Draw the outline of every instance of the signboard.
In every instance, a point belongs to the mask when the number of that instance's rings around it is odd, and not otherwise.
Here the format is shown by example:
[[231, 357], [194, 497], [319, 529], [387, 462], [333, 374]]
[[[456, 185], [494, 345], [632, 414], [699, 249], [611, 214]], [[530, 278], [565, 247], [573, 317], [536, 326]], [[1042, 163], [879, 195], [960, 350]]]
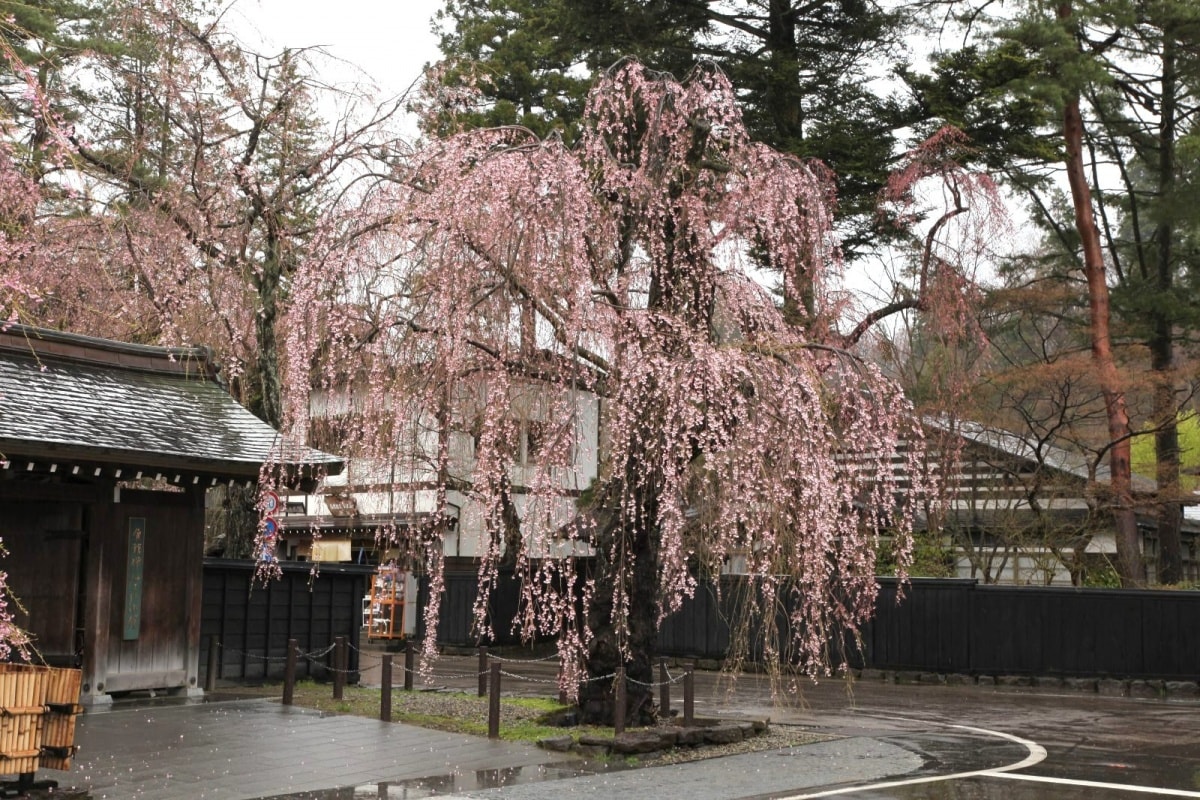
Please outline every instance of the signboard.
[[357, 507], [356, 502], [353, 497], [349, 496], [326, 495], [323, 499], [331, 515], [337, 517], [349, 517], [357, 514]]
[[125, 591], [123, 640], [137, 640], [140, 630], [145, 552], [146, 520], [141, 517], [131, 517], [128, 521], [128, 534]]
[[351, 554], [352, 550], [350, 540], [327, 540], [323, 539], [312, 543], [310, 551], [310, 559], [315, 562], [343, 562], [352, 560]]
[[272, 516], [267, 516], [263, 521], [263, 527], [262, 550], [260, 557], [264, 562], [271, 562], [275, 560], [276, 541], [279, 530], [279, 526], [276, 520]]
[[277, 493], [273, 492], [268, 492], [264, 495], [263, 502], [263, 508], [265, 515], [269, 516], [274, 514], [280, 506], [280, 499]]

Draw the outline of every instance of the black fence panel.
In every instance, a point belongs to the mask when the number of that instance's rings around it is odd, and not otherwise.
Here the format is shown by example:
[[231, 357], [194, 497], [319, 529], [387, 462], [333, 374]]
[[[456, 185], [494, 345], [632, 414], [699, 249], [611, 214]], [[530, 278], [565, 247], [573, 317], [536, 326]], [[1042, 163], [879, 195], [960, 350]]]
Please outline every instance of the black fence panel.
[[733, 602], [731, 594], [739, 590], [744, 582], [721, 581], [721, 584], [700, 584], [692, 598], [685, 598], [680, 609], [662, 620], [659, 630], [658, 647], [659, 655], [700, 658], [722, 658], [730, 647], [731, 631], [730, 625]]
[[875, 619], [871, 624], [865, 661], [874, 668], [988, 675], [1032, 675], [1192, 680], [1200, 676], [1200, 592], [1146, 591], [979, 585], [972, 581], [928, 581], [915, 579], [908, 588], [907, 597], [899, 606], [889, 605], [885, 583]]
[[329, 675], [333, 654], [327, 651], [337, 636], [345, 636], [350, 645], [348, 670], [355, 673], [359, 667], [358, 651], [362, 621], [362, 601], [375, 568], [353, 565], [323, 564], [314, 577], [311, 564], [283, 562], [281, 579], [261, 584], [254, 581], [255, 561], [225, 559], [205, 559], [204, 567], [200, 665], [201, 682], [207, 679], [208, 651], [212, 635], [219, 637], [218, 679], [277, 679], [283, 677], [289, 639], [296, 639], [304, 657], [297, 662], [297, 675], [322, 679]]
[[[520, 582], [509, 572], [501, 572], [488, 600], [488, 615], [494, 635], [479, 637], [475, 630], [474, 610], [479, 591], [479, 575], [475, 571], [448, 572], [443, 577], [443, 590], [436, 640], [442, 644], [463, 647], [516, 645], [520, 643], [520, 635], [513, 631], [513, 621], [518, 613], [520, 597]], [[417, 640], [425, 638], [426, 626], [424, 611], [428, 605], [430, 594], [430, 582], [428, 577], [421, 577], [418, 588]]]
[[1162, 677], [1185, 680], [1195, 680], [1200, 673], [1200, 600], [1195, 592], [1162, 592], [1153, 601], [1143, 604], [1141, 624], [1144, 632], [1142, 656], [1147, 664], [1160, 665], [1171, 665], [1171, 674]]
[[[1190, 680], [1200, 679], [1200, 591], [1142, 591], [981, 585], [969, 579], [914, 579], [902, 588], [895, 579], [880, 579], [875, 617], [862, 630], [862, 652], [849, 654], [850, 665], [881, 669], [983, 675], [1032, 675]], [[749, 585], [745, 578], [726, 576], [718, 584], [702, 584], [681, 609], [665, 618], [659, 629], [658, 654], [676, 657], [721, 660], [727, 656]], [[480, 642], [472, 633], [472, 610], [479, 584], [475, 572], [447, 573], [437, 636], [439, 643], [460, 646], [517, 644], [510, 625], [517, 608], [519, 584], [506, 576], [492, 596], [491, 609], [497, 636]], [[761, 622], [750, 617], [747, 632], [751, 659], [762, 658]], [[428, 602], [428, 581], [421, 581], [420, 610]], [[785, 624], [789, 605], [784, 597], [778, 617]]]
[[892, 669], [931, 671], [945, 673], [969, 670], [971, 650], [967, 633], [970, 629], [970, 591], [975, 582], [959, 580], [921, 580], [902, 587], [896, 579], [880, 579], [875, 615], [863, 631], [862, 665], [876, 667], [885, 662]]

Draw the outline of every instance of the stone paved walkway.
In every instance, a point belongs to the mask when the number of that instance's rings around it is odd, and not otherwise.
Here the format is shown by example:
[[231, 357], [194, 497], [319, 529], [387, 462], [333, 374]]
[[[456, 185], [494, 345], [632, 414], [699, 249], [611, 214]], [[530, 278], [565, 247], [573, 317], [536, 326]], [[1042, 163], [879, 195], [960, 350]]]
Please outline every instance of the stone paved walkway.
[[369, 782], [480, 773], [486, 786], [487, 774], [551, 768], [564, 757], [531, 747], [349, 716], [327, 715], [266, 700], [245, 700], [228, 702], [124, 708], [82, 715], [76, 732], [80, 753], [71, 772], [41, 771], [38, 778], [57, 778], [63, 787], [87, 788], [92, 798], [149, 798], [153, 800], [192, 800], [199, 798], [241, 800], [349, 786]]

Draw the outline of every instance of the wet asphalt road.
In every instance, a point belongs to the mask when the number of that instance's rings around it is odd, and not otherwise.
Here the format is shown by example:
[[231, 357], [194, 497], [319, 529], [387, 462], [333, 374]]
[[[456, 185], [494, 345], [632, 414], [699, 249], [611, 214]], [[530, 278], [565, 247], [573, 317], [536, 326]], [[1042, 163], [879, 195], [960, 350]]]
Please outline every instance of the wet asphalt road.
[[[1186, 702], [1088, 696], [991, 687], [876, 687], [859, 684], [852, 701], [840, 700], [827, 691], [809, 692], [813, 712], [825, 730], [850, 734], [868, 729], [874, 737], [922, 753], [926, 772], [943, 775], [989, 767], [989, 762], [1017, 763], [1039, 748], [1046, 752], [1043, 759], [1004, 776], [979, 777], [856, 793], [856, 797], [935, 797], [950, 798], [1081, 797], [1096, 798], [1144, 796], [1151, 790], [1175, 791], [1177, 796], [1200, 797], [1200, 705], [1194, 699]], [[989, 732], [966, 731], [950, 725], [966, 725]], [[1021, 738], [1024, 744], [1003, 740], [1001, 734]], [[1109, 789], [1102, 785], [1111, 784], [1133, 788]]]
[[[1029, 798], [1120, 800], [1152, 796], [1200, 798], [1200, 695], [1168, 700], [1117, 698], [1073, 691], [987, 686], [904, 685], [859, 680], [851, 690], [837, 680], [804, 688], [802, 702], [776, 706], [765, 678], [743, 675], [731, 691], [717, 688], [714, 674], [697, 672], [697, 715], [713, 717], [770, 718], [775, 725], [795, 725], [833, 738], [817, 744], [660, 767], [580, 771], [569, 759], [534, 748], [455, 736], [369, 720], [285, 709], [269, 701], [129, 708], [81, 719], [80, 740], [84, 747], [76, 771], [54, 775], [80, 791], [56, 796], [75, 798], [280, 798], [315, 800], [442, 797], [500, 800], [557, 800], [564, 797], [729, 800], [736, 798], [940, 798], [946, 800], [1022, 800]], [[554, 694], [553, 663], [507, 661], [503, 690], [517, 694]], [[446, 657], [434, 667], [434, 685], [469, 690], [475, 686], [475, 659]], [[365, 662], [362, 681], [369, 685], [377, 673]]]
[[[863, 761], [863, 774], [846, 782], [818, 783], [798, 768], [792, 791], [784, 791], [746, 771], [743, 791], [725, 797], [773, 797], [940, 798], [947, 800], [1066, 798], [1200, 797], [1200, 694], [1162, 700], [1104, 696], [1065, 688], [986, 686], [909, 685], [861, 680], [849, 688], [838, 680], [803, 686], [801, 701], [775, 705], [764, 677], [744, 674], [732, 688], [720, 688], [712, 673], [697, 673], [697, 715], [770, 718], [776, 724], [797, 725], [850, 742], [871, 741], [896, 750], [895, 769], [906, 764], [908, 771], [879, 778], [872, 774], [879, 763]], [[506, 690], [529, 693], [549, 691], [544, 681], [554, 675], [552, 665], [518, 661], [505, 664]], [[511, 787], [467, 796], [527, 800], [543, 796], [529, 788]], [[441, 669], [469, 671], [474, 662], [467, 658], [443, 658]], [[642, 789], [668, 789], [667, 793], [643, 796], [682, 796], [671, 790], [672, 780], [660, 787], [646, 775]], [[947, 777], [985, 770], [985, 775]], [[727, 759], [718, 760], [727, 763], [726, 773], [737, 768]], [[582, 789], [589, 778], [573, 778]], [[865, 788], [882, 782], [900, 785]], [[689, 800], [703, 796], [689, 791]]]
[[[765, 686], [741, 685], [730, 698], [706, 701], [706, 713], [725, 714], [737, 707], [742, 713], [770, 715], [775, 722], [805, 725], [818, 732], [847, 737], [864, 737], [904, 749], [920, 758], [921, 767], [907, 775], [892, 775], [883, 782], [897, 785], [824, 794], [839, 787], [808, 789], [784, 796], [802, 797], [831, 796], [862, 798], [938, 798], [964, 800], [1031, 798], [1096, 798], [1100, 800], [1156, 795], [1200, 798], [1200, 698], [1161, 700], [1104, 697], [1071, 691], [985, 686], [929, 686], [858, 682], [851, 693], [837, 683], [805, 688], [805, 708], [772, 708]], [[949, 777], [984, 770], [986, 775]]]

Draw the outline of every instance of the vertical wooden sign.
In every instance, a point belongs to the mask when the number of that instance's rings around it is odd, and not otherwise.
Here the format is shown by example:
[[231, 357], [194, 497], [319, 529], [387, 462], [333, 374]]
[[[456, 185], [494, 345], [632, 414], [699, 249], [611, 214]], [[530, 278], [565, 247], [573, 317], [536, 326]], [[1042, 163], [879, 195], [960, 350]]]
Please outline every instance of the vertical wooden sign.
[[132, 517], [129, 520], [124, 613], [124, 640], [136, 640], [140, 632], [146, 527], [146, 518]]

